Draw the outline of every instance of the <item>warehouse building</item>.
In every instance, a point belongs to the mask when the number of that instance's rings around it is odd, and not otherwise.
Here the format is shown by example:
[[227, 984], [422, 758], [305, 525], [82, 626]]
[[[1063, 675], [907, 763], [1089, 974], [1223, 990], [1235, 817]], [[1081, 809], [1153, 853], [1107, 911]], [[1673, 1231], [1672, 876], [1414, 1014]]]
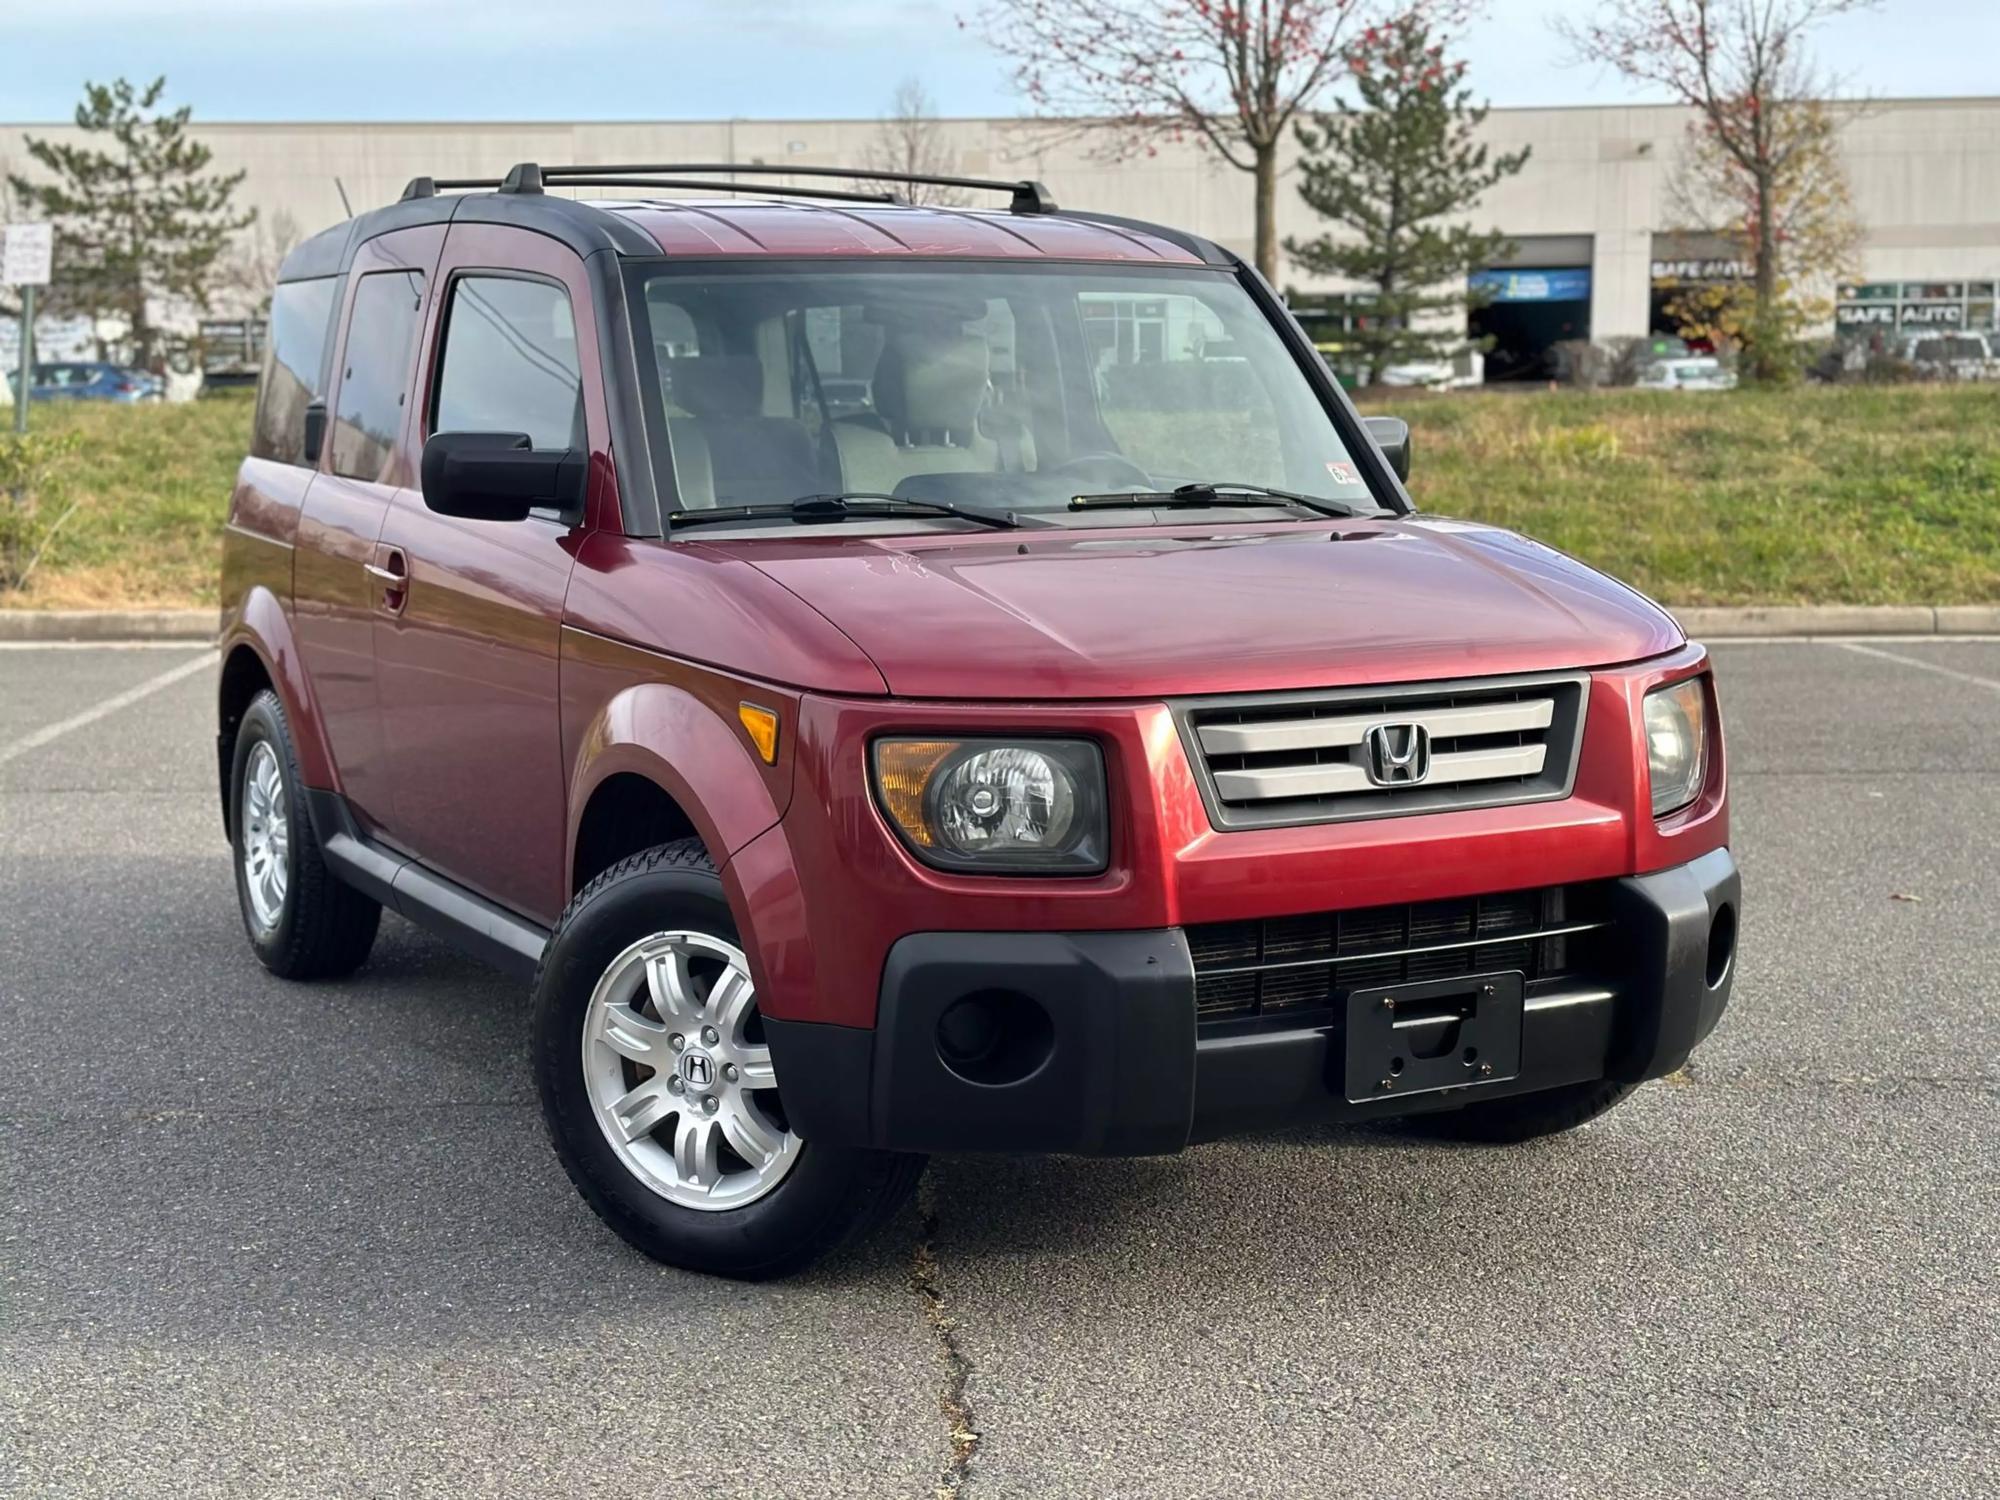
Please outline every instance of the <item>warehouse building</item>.
[[[1497, 340], [1489, 374], [1536, 373], [1551, 345], [1570, 338], [1610, 339], [1668, 330], [1666, 303], [1688, 283], [1745, 278], [1748, 269], [1729, 245], [1674, 221], [1669, 187], [1690, 118], [1677, 106], [1494, 109], [1484, 129], [1496, 149], [1533, 148], [1527, 169], [1492, 191], [1476, 219], [1513, 237], [1511, 258], [1476, 274], [1497, 294], [1477, 325]], [[868, 160], [879, 128], [869, 121], [742, 121], [642, 123], [221, 124], [202, 129], [220, 170], [245, 170], [243, 200], [259, 209], [264, 225], [310, 233], [356, 210], [394, 199], [411, 177], [496, 176], [514, 162], [756, 162], [771, 165], [851, 165]], [[1860, 266], [1838, 288], [1836, 330], [1855, 337], [1947, 329], [1994, 330], [2000, 290], [2000, 98], [1876, 101], [1849, 111], [1842, 137], [1857, 211], [1866, 231]], [[1189, 144], [1162, 143], [1156, 154], [1113, 164], [1092, 154], [1090, 145], [1028, 120], [952, 119], [938, 127], [957, 171], [974, 176], [1039, 177], [1064, 204], [1176, 223], [1249, 254], [1250, 180]], [[0, 124], [0, 172], [26, 170], [22, 133], [73, 138], [72, 127]], [[1310, 237], [1318, 224], [1293, 191], [1280, 189], [1280, 233]], [[1288, 269], [1280, 279], [1300, 304], [1326, 306], [1339, 287], [1303, 279]]]

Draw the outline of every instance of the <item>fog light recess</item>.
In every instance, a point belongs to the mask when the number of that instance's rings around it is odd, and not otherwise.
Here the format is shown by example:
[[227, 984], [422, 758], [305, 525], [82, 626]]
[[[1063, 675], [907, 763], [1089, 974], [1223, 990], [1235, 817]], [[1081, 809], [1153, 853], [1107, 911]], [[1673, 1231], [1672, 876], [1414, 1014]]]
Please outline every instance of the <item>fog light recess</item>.
[[953, 1002], [940, 1016], [935, 1034], [938, 1056], [948, 1070], [970, 1083], [996, 1087], [1020, 1083], [1038, 1072], [1053, 1052], [1054, 1034], [1051, 1018], [1037, 1001], [1016, 992], [995, 990], [970, 994]]
[[1733, 906], [1725, 904], [1716, 911], [1711, 921], [1706, 964], [1706, 978], [1709, 989], [1719, 988], [1730, 972], [1736, 940], [1737, 918]]

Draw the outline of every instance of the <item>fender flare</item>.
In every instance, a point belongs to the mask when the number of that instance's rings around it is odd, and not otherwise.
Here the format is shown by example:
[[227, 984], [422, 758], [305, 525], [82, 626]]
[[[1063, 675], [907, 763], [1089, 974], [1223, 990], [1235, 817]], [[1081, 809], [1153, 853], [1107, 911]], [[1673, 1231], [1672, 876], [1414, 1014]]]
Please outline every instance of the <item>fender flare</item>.
[[790, 776], [784, 777], [782, 795], [774, 795], [773, 775], [752, 753], [740, 733], [697, 696], [667, 682], [643, 682], [627, 687], [607, 700], [583, 730], [570, 780], [566, 869], [573, 869], [583, 813], [596, 789], [615, 774], [636, 774], [660, 786], [681, 807], [717, 863], [723, 867], [739, 849], [780, 822], [790, 798]]
[[269, 588], [259, 585], [248, 590], [241, 604], [224, 623], [219, 645], [224, 668], [237, 649], [247, 646], [256, 655], [285, 708], [303, 781], [308, 788], [338, 792], [341, 788], [337, 768], [325, 736], [324, 727], [284, 605]]

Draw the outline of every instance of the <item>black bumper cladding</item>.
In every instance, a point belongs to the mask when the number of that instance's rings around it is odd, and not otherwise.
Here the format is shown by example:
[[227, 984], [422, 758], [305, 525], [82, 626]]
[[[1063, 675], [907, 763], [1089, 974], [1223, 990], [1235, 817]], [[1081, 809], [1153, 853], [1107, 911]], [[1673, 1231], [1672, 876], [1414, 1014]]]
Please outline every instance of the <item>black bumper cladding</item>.
[[876, 1029], [765, 1019], [790, 1123], [808, 1140], [916, 1151], [1052, 1151], [1134, 1155], [1176, 1151], [1192, 1141], [1316, 1120], [1369, 1120], [1610, 1077], [1634, 1082], [1674, 1072], [1722, 1015], [1733, 980], [1740, 877], [1726, 848], [1666, 871], [1604, 883], [1603, 927], [1589, 957], [1551, 969], [1475, 971], [1438, 982], [1330, 988], [1324, 1007], [1229, 1023], [1198, 1024], [1196, 964], [1181, 930], [1085, 933], [922, 933], [899, 941], [886, 964]]

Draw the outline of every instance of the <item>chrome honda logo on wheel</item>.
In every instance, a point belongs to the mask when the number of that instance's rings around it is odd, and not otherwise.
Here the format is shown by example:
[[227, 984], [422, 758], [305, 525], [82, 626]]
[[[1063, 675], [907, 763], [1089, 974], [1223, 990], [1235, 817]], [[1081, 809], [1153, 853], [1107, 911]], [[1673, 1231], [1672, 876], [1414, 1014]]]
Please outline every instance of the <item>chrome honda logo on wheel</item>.
[[1426, 780], [1430, 769], [1430, 738], [1425, 726], [1416, 723], [1379, 724], [1368, 730], [1365, 742], [1365, 770], [1371, 782], [1379, 786], [1416, 785]]
[[705, 1089], [713, 1082], [714, 1066], [710, 1057], [705, 1053], [689, 1049], [680, 1056], [679, 1069], [684, 1082], [692, 1088]]

